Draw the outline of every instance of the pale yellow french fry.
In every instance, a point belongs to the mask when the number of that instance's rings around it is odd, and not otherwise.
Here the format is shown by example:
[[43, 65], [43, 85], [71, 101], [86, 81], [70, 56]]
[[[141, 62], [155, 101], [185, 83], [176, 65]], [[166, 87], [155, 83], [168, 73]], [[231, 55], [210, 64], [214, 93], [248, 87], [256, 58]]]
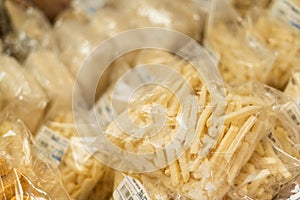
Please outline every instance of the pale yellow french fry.
[[254, 114], [258, 113], [262, 108], [261, 106], [249, 106], [245, 107], [234, 112], [230, 113], [225, 116], [225, 119], [224, 123], [228, 123], [236, 120], [241, 119]]
[[171, 177], [171, 182], [174, 187], [178, 186], [181, 180], [180, 171], [178, 161], [175, 161], [174, 163], [169, 166], [170, 173]]
[[242, 141], [246, 135], [250, 130], [253, 126], [257, 120], [257, 118], [253, 116], [250, 116], [243, 126], [239, 131], [237, 135], [232, 142], [232, 143], [229, 147], [226, 154], [225, 158], [229, 163], [229, 161], [237, 149], [241, 144]]
[[201, 89], [197, 96], [198, 96], [198, 105], [202, 106], [200, 107], [203, 108], [204, 108], [205, 105], [207, 105], [207, 97], [206, 99], [207, 91], [207, 86], [205, 85], [204, 84], [201, 88]]
[[207, 105], [201, 114], [197, 124], [195, 135], [195, 139], [191, 146], [190, 150], [191, 154], [198, 154], [201, 147], [200, 146], [200, 138], [202, 137], [204, 126], [205, 128], [206, 121], [209, 116], [210, 115], [212, 111], [212, 107], [209, 105]]
[[184, 182], [187, 183], [189, 181], [190, 177], [190, 172], [188, 167], [187, 158], [188, 154], [187, 156], [185, 152], [179, 159], [178, 158], [181, 174]]
[[229, 170], [228, 176], [227, 180], [229, 184], [233, 184], [233, 182], [235, 178], [238, 174], [239, 171], [242, 166], [243, 162], [243, 156], [241, 155], [246, 155], [248, 150], [249, 150], [250, 145], [246, 142], [243, 142], [239, 151], [236, 155], [235, 160], [233, 164]]
[[201, 163], [201, 159], [202, 160], [200, 157], [196, 156], [196, 158], [192, 161], [190, 161], [189, 166], [190, 166], [190, 170], [189, 171], [193, 173], [194, 172], [198, 169]]
[[273, 148], [270, 143], [264, 142], [264, 146], [266, 154], [267, 155], [271, 156], [276, 159], [278, 164], [277, 165], [278, 172], [282, 174], [285, 178], [290, 178], [291, 176], [291, 174], [287, 169], [282, 162], [277, 156], [274, 151]]

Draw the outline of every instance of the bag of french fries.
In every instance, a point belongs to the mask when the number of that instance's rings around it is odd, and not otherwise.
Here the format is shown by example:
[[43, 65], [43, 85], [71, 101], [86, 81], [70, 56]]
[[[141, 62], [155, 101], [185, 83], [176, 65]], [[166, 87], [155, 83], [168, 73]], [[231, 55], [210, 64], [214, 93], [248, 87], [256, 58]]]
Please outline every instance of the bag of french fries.
[[65, 104], [67, 102], [71, 102], [71, 98], [73, 89], [73, 86], [75, 81], [73, 77], [62, 62], [60, 61], [58, 57], [55, 53], [48, 50], [38, 50], [29, 54], [29, 55], [25, 62], [25, 69], [29, 71], [34, 77], [44, 90], [51, 101], [57, 102], [57, 99], [59, 99], [61, 103]]
[[[150, 27], [163, 27], [178, 31], [187, 35], [200, 42], [202, 38], [202, 33], [204, 26], [204, 14], [200, 7], [202, 7], [195, 1], [190, 0], [184, 1], [172, 1], [172, 3], [166, 0], [154, 0], [150, 1], [134, 0], [129, 0], [125, 1], [119, 0], [114, 0], [114, 1], [107, 3], [103, 8], [99, 9], [92, 19], [91, 24], [97, 32], [103, 33], [103, 32], [110, 36], [112, 36], [123, 31], [137, 28]], [[110, 24], [114, 24], [114, 26], [110, 26]]]
[[[80, 200], [89, 199], [89, 195], [93, 191], [94, 195], [102, 195], [100, 196], [95, 196], [95, 198], [101, 198], [107, 196], [109, 196], [112, 191], [113, 178], [106, 174], [110, 174], [111, 169], [105, 166], [96, 159], [87, 149], [83, 141], [88, 138], [81, 137], [77, 131], [76, 125], [73, 116], [72, 110], [69, 105], [62, 105], [58, 103], [53, 105], [44, 121], [35, 138], [38, 144], [49, 154], [53, 161], [54, 166], [58, 168], [61, 174], [63, 184], [69, 194], [72, 198]], [[99, 188], [98, 184], [102, 185]], [[97, 187], [94, 192], [94, 187]]]
[[211, 56], [218, 65], [221, 73], [225, 81], [231, 84], [234, 83], [243, 83], [248, 81], [255, 80], [266, 83], [269, 74], [272, 70], [272, 66], [275, 59], [275, 54], [267, 48], [267, 46], [261, 42], [248, 31], [245, 25], [246, 21], [241, 18], [232, 7], [223, 0], [213, 0], [211, 10], [208, 18], [207, 29], [205, 34], [204, 47], [207, 49]]
[[22, 62], [26, 59], [29, 53], [39, 48], [44, 48], [56, 51], [57, 49], [57, 45], [52, 33], [52, 28], [49, 22], [42, 12], [40, 11], [30, 3], [27, 5], [21, 4], [27, 1], [16, 1], [10, 0], [5, 2], [5, 7], [7, 11], [11, 27], [12, 30], [3, 37], [3, 46], [4, 52], [16, 58]]
[[45, 152], [38, 147], [33, 140], [30, 132], [23, 123], [23, 122], [10, 114], [10, 110], [6, 110], [1, 113], [0, 122], [0, 179], [1, 183], [0, 190], [0, 199], [6, 200], [35, 199], [45, 200], [58, 199], [71, 199], [61, 184], [60, 175], [56, 169], [52, 168], [51, 163], [52, 162]]
[[96, 34], [90, 27], [88, 23], [83, 23], [74, 17], [69, 18], [62, 20], [58, 19], [55, 25], [54, 30], [54, 35], [58, 43], [58, 50], [60, 58], [68, 68], [75, 77], [85, 59], [98, 44], [108, 37], [102, 34]]
[[250, 12], [247, 18], [248, 20], [249, 31], [262, 41], [268, 48], [276, 53], [276, 58], [273, 67], [268, 76], [267, 84], [278, 89], [283, 90], [288, 82], [292, 73], [292, 70], [299, 66], [300, 60], [300, 30], [286, 22], [279, 16], [275, 14], [270, 10], [261, 10], [257, 9]]
[[8, 106], [11, 108], [12, 112], [18, 116], [26, 125], [30, 130], [34, 133], [42, 119], [45, 113], [46, 107], [48, 103], [48, 98], [38, 83], [31, 74], [27, 71], [13, 58], [5, 55], [0, 55], [0, 74], [1, 78], [0, 83], [0, 110]]
[[[174, 194], [179, 194], [182, 198], [197, 199], [221, 199], [227, 192], [242, 168], [248, 161], [261, 139], [269, 133], [268, 121], [265, 111], [266, 106], [261, 98], [252, 96], [251, 91], [245, 90], [235, 90], [223, 85], [218, 85], [218, 79], [212, 79], [215, 67], [206, 54], [197, 54], [197, 59], [202, 60], [201, 71], [205, 73], [199, 75], [196, 69], [189, 63], [175, 59], [167, 64], [174, 70], [184, 79], [182, 80], [172, 74], [163, 74], [163, 79], [170, 88], [166, 88], [158, 85], [140, 90], [129, 104], [128, 109], [118, 115], [106, 129], [104, 134], [112, 144], [123, 150], [122, 156], [115, 155], [105, 162], [108, 166], [114, 165], [116, 170], [129, 171], [128, 177], [137, 176], [140, 181], [144, 178], [151, 179]], [[156, 105], [160, 105], [166, 109], [165, 121], [163, 126], [148, 128], [147, 124], [156, 120], [160, 123], [160, 110], [155, 111], [150, 108]], [[150, 153], [153, 157], [146, 157], [141, 161], [138, 156]], [[155, 192], [150, 189], [147, 194], [155, 199]], [[154, 136], [146, 136], [153, 130], [158, 131]], [[156, 53], [156, 58], [166, 62], [163, 57]], [[190, 84], [192, 91], [184, 84], [185, 80]], [[225, 92], [222, 99], [219, 89]], [[142, 59], [147, 60], [147, 54], [143, 54]], [[137, 133], [144, 138], [132, 135]], [[125, 199], [126, 192], [120, 195]], [[136, 127], [147, 127], [143, 130]], [[127, 113], [132, 122], [128, 121]], [[189, 145], [189, 138], [193, 138]], [[132, 153], [138, 155], [130, 157]], [[175, 137], [180, 134], [180, 139]], [[220, 97], [216, 103], [216, 97]], [[129, 172], [140, 172], [135, 174]], [[147, 191], [147, 180], [145, 186]]]
[[137, 50], [129, 53], [119, 58], [112, 63], [110, 67], [112, 68], [109, 82], [109, 86], [106, 90], [102, 96], [100, 96], [91, 112], [95, 110], [98, 118], [99, 118], [99, 122], [104, 129], [108, 124], [112, 122], [115, 116], [123, 112], [126, 108], [128, 103], [126, 97], [130, 95], [130, 91], [134, 90], [137, 85], [141, 85], [148, 80], [153, 78], [155, 70], [149, 69], [138, 70], [134, 67], [150, 64], [164, 64], [168, 65], [176, 63], [180, 63], [179, 62], [178, 58], [169, 53], [163, 51], [157, 50]]
[[[58, 43], [58, 54], [59, 58], [65, 65], [74, 77], [76, 77], [82, 65], [84, 65], [85, 60], [91, 53], [93, 49], [103, 41], [109, 37], [103, 33], [98, 33], [93, 30], [90, 24], [90, 19], [85, 14], [80, 12], [67, 10], [66, 13], [61, 15], [56, 22], [53, 30], [55, 38]], [[108, 82], [110, 72], [108, 69], [102, 77], [101, 83], [97, 89], [96, 99], [104, 92]], [[89, 91], [89, 87], [82, 86], [85, 88], [83, 96], [95, 91]], [[88, 76], [87, 79], [91, 79]]]
[[268, 113], [268, 119], [270, 123], [270, 127], [268, 135], [263, 138], [256, 147], [250, 159], [242, 168], [240, 173], [235, 179], [230, 191], [228, 193], [232, 199], [241, 198], [246, 196], [250, 199], [258, 199], [267, 200], [271, 199], [276, 195], [283, 184], [289, 181], [294, 177], [299, 174], [300, 164], [300, 151], [299, 146], [300, 142], [299, 137], [299, 128], [297, 124], [287, 120], [290, 118], [295, 118], [294, 112], [300, 112], [300, 107], [295, 107], [293, 100], [276, 89], [256, 84], [252, 84], [252, 88], [256, 88], [253, 93], [254, 96], [257, 95], [261, 97], [265, 104], [269, 106]]

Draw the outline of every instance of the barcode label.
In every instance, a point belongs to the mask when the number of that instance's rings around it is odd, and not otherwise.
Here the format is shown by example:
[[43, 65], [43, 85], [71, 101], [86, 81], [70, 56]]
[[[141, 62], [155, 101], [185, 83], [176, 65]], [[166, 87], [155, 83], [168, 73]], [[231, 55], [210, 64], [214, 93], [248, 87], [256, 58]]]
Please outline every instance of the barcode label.
[[299, 29], [300, 29], [300, 7], [296, 5], [293, 1], [294, 0], [276, 0], [272, 8], [272, 11], [274, 15], [278, 16], [286, 22]]
[[150, 200], [150, 198], [146, 191], [146, 190], [142, 184], [138, 180], [133, 178], [129, 176], [125, 176], [121, 183], [118, 186], [114, 192], [113, 195], [114, 200]]
[[128, 200], [133, 200], [133, 196], [132, 198], [129, 188], [128, 190], [129, 186], [126, 184], [122, 186], [120, 190], [123, 196]]
[[44, 126], [43, 126], [36, 136], [35, 138], [37, 143], [43, 148], [47, 150], [50, 154], [50, 155], [53, 160], [56, 167], [60, 164], [65, 153], [69, 145], [69, 143], [68, 139], [67, 139], [58, 133]]

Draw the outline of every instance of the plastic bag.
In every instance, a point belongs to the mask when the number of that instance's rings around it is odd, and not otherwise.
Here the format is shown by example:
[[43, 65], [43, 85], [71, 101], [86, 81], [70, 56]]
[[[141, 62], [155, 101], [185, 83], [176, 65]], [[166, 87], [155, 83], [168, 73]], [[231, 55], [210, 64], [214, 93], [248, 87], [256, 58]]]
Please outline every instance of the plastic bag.
[[66, 65], [70, 70], [75, 77], [77, 72], [83, 63], [87, 55], [89, 55], [93, 48], [97, 45], [102, 41], [108, 37], [96, 34], [91, 30], [87, 24], [83, 24], [71, 19], [67, 20], [64, 20], [61, 22], [55, 24], [54, 33], [57, 40], [60, 54], [60, 58]]
[[90, 193], [87, 199], [90, 200], [97, 200], [101, 199], [102, 200], [106, 200], [111, 199], [113, 190], [114, 182], [114, 171], [112, 170], [105, 170], [98, 182]]
[[255, 35], [261, 39], [270, 49], [276, 52], [277, 57], [274, 63], [273, 68], [269, 74], [267, 84], [278, 89], [283, 90], [288, 82], [291, 75], [293, 69], [297, 68], [300, 61], [300, 31], [294, 27], [286, 23], [279, 17], [275, 15], [270, 11], [256, 10], [251, 13], [248, 18], [250, 27]]
[[240, 15], [245, 16], [246, 14], [251, 8], [256, 7], [262, 8], [266, 8], [271, 1], [272, 0], [229, 0], [229, 1], [233, 6], [239, 13]]
[[0, 59], [0, 109], [3, 109], [3, 107], [10, 106], [13, 111], [26, 125], [30, 130], [34, 133], [42, 118], [45, 112], [46, 107], [48, 103], [48, 98], [43, 91], [40, 86], [32, 76], [23, 68], [19, 65], [17, 61], [10, 57], [1, 54]]
[[145, 176], [141, 174], [135, 174], [127, 175], [123, 173], [115, 171], [115, 178], [114, 191], [113, 196], [114, 200], [119, 200], [124, 198], [128, 198], [130, 197], [134, 199], [157, 200], [167, 200], [171, 199], [178, 200], [185, 200], [188, 198], [183, 197], [175, 192], [173, 192], [161, 184], [160, 181], [155, 178], [153, 179], [149, 177]]
[[[103, 185], [109, 185], [113, 178], [104, 176], [112, 170], [103, 165], [90, 154], [82, 142], [82, 140], [89, 138], [81, 138], [78, 134], [73, 119], [73, 113], [67, 107], [57, 104], [57, 107], [54, 106], [50, 112], [43, 125], [40, 129], [35, 138], [38, 144], [49, 153], [55, 165], [60, 171], [62, 177], [63, 185], [72, 198], [79, 199], [88, 199], [89, 195], [101, 178]], [[105, 192], [103, 187], [102, 193], [106, 192], [107, 194], [100, 194], [104, 196], [107, 195], [112, 191], [106, 190]]]
[[268, 200], [273, 198], [277, 194], [280, 187], [295, 176], [299, 174], [300, 164], [299, 137], [298, 130], [293, 128], [295, 125], [283, 118], [284, 112], [288, 112], [286, 102], [291, 100], [281, 92], [271, 88], [256, 84], [251, 85], [254, 89], [253, 96], [261, 96], [266, 105], [270, 106], [268, 110], [268, 119], [270, 123], [269, 133], [257, 146], [249, 161], [242, 168], [240, 173], [235, 179], [230, 191], [229, 194], [233, 199], [238, 198], [243, 198]]
[[29, 131], [20, 120], [17, 120], [6, 111], [1, 114], [0, 125], [0, 171], [1, 188], [0, 197], [2, 199], [39, 199], [43, 200], [58, 199], [70, 199], [70, 198], [62, 186], [59, 173], [54, 169], [53, 169], [49, 163], [49, 159], [39, 147], [33, 142]]
[[272, 66], [275, 59], [275, 54], [268, 49], [265, 45], [254, 37], [247, 29], [245, 25], [246, 21], [243, 21], [233, 9], [222, 0], [215, 0], [212, 4], [212, 9], [208, 19], [207, 31], [206, 32], [204, 44], [205, 48], [209, 51], [212, 57], [218, 65], [225, 81], [229, 83], [243, 83], [251, 80], [255, 80], [266, 83], [269, 74], [272, 70]]
[[66, 102], [71, 102], [71, 98], [73, 89], [74, 79], [73, 77], [64, 65], [53, 52], [46, 50], [39, 50], [31, 53], [28, 57], [25, 63], [25, 67], [35, 78], [46, 92], [50, 100], [57, 102], [58, 98], [62, 104], [66, 104]]
[[270, 141], [264, 139], [256, 148], [250, 159], [246, 165], [242, 168], [241, 172], [234, 182], [234, 188], [231, 192], [231, 197], [233, 192], [236, 196], [241, 197], [247, 196], [251, 198], [256, 199], [268, 200], [273, 198], [277, 194], [279, 189], [281, 185], [288, 181], [296, 175], [299, 174], [299, 160], [289, 158], [288, 154], [282, 152], [274, 147]]
[[282, 20], [291, 25], [299, 29], [300, 29], [300, 5], [299, 1], [295, 0], [286, 0], [282, 1], [278, 0], [273, 0], [273, 2], [271, 8], [270, 8], [272, 13], [277, 16], [279, 16]]
[[300, 68], [296, 68], [298, 69], [293, 70], [292, 76], [289, 81], [284, 91], [287, 94], [296, 98], [300, 96]]
[[[188, 90], [181, 81], [172, 74], [163, 74], [164, 80], [177, 89], [173, 90], [179, 99], [183, 95], [183, 105], [176, 101], [173, 93], [160, 86], [142, 90], [133, 96], [133, 101], [129, 103], [129, 108], [118, 116], [106, 129], [105, 134], [113, 144], [125, 151], [123, 157], [128, 152], [145, 154], [153, 151], [157, 153], [153, 160], [145, 160], [145, 164], [138, 160], [130, 162], [128, 157], [116, 158], [107, 161], [106, 164], [115, 163], [123, 167], [127, 165], [130, 172], [141, 168], [147, 170], [149, 166], [156, 166], [160, 169], [161, 163], [165, 164], [160, 170], [142, 174], [146, 177], [150, 177], [155, 180], [159, 180], [163, 187], [183, 197], [194, 199], [221, 199], [230, 187], [242, 166], [248, 161], [256, 145], [267, 132], [267, 120], [264, 115], [264, 105], [260, 99], [252, 97], [250, 92], [233, 92], [229, 89], [226, 96], [225, 114], [214, 119], [214, 115], [219, 111], [211, 101], [212, 96], [218, 93], [207, 90], [216, 82], [206, 82], [198, 76], [196, 71], [188, 63], [180, 61], [173, 63], [173, 69], [179, 72], [190, 84], [196, 92], [196, 98], [200, 105], [197, 110]], [[138, 138], [133, 135], [140, 132], [125, 119], [128, 112], [130, 117], [136, 124], [145, 127], [152, 120], [160, 120], [151, 118], [151, 105], [161, 105], [167, 108], [167, 117], [164, 125], [155, 136]], [[181, 152], [185, 142], [178, 144], [175, 149], [166, 149], [163, 156], [154, 148], [164, 149], [181, 128], [188, 131], [189, 137], [193, 137], [193, 141], [186, 151]], [[221, 131], [214, 135], [210, 128], [215, 126], [218, 120], [224, 120], [223, 126], [219, 127]], [[140, 134], [147, 134], [150, 129], [145, 128]], [[173, 158], [174, 154], [181, 156], [169, 163]], [[207, 65], [213, 68], [212, 63], [202, 63]], [[197, 57], [204, 59], [207, 54]], [[152, 114], [160, 114], [160, 109]], [[222, 101], [220, 100], [217, 105], [222, 106]]]
[[20, 61], [23, 62], [31, 51], [33, 51], [39, 48], [46, 48], [52, 50], [57, 50], [56, 42], [53, 37], [52, 33], [52, 29], [50, 24], [44, 15], [37, 9], [33, 7], [23, 7], [15, 2], [11, 1], [5, 1], [5, 5], [7, 9], [11, 22], [12, 26], [12, 32], [8, 34], [4, 37], [4, 50], [6, 53], [15, 57]]
[[100, 9], [97, 14], [93, 18], [91, 24], [99, 33], [105, 33], [110, 36], [112, 36], [122, 31], [136, 28], [151, 27], [163, 27], [172, 29], [183, 33], [193, 38], [198, 41], [201, 41], [201, 36], [204, 24], [204, 13], [200, 10], [200, 6], [195, 2], [189, 0], [184, 2], [176, 0], [171, 3], [166, 0], [157, 0], [151, 1], [133, 0], [123, 1], [117, 0]]
[[286, 199], [295, 200], [300, 198], [300, 180], [300, 176], [297, 177], [283, 186], [280, 190], [278, 194], [274, 199], [275, 200], [284, 200]]
[[[131, 52], [119, 58], [112, 63], [109, 67], [112, 68], [110, 76], [109, 87], [101, 97], [97, 101], [94, 108], [96, 109], [97, 116], [102, 127], [106, 128], [105, 127], [114, 120], [114, 117], [122, 113], [127, 107], [128, 103], [126, 98], [135, 86], [139, 85], [148, 80], [153, 79], [155, 74], [155, 70], [150, 69], [144, 70], [136, 70], [133, 68], [145, 65], [154, 64], [176, 65], [180, 65], [180, 59], [167, 52], [159, 50], [151, 50], [139, 50]], [[130, 76], [126, 75], [126, 73], [130, 73]], [[90, 111], [93, 112], [93, 109]]]

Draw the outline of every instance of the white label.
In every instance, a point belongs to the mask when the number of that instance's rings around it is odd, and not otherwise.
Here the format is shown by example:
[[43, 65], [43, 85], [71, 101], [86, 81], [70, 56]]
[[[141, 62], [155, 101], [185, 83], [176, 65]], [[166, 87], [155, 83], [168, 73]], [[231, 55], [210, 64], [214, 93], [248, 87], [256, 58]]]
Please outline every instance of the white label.
[[114, 192], [113, 195], [114, 200], [150, 200], [150, 198], [146, 190], [142, 184], [138, 180], [133, 178], [129, 176], [125, 176], [125, 177], [122, 181], [118, 186]]
[[204, 47], [207, 51], [209, 55], [212, 60], [213, 63], [217, 66], [218, 66], [220, 60], [220, 56], [219, 53], [218, 53], [212, 49], [208, 43], [209, 42], [204, 42]]
[[299, 200], [300, 198], [300, 192], [298, 193], [294, 195], [293, 195], [286, 200]]
[[276, 1], [273, 6], [272, 11], [276, 16], [278, 16], [288, 23], [299, 29], [300, 29], [300, 7], [296, 5], [293, 1], [294, 0], [276, 0]]
[[36, 136], [35, 138], [38, 144], [42, 147], [46, 149], [50, 154], [56, 166], [56, 167], [61, 163], [63, 155], [64, 155], [69, 145], [69, 143], [68, 139], [67, 139], [59, 134], [60, 133], [55, 132], [48, 128], [44, 126], [43, 126]]

